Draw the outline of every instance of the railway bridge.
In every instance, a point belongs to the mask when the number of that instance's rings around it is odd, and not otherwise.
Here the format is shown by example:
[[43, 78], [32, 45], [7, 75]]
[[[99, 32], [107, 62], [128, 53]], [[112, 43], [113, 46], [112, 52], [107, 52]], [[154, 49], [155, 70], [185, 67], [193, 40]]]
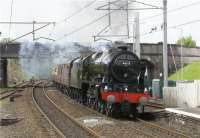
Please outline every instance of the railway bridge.
[[[163, 71], [162, 48], [162, 43], [141, 43], [141, 58], [143, 59], [147, 62], [148, 66], [148, 73], [149, 79], [158, 78], [160, 77], [160, 73], [164, 72]], [[182, 59], [183, 65], [189, 64], [193, 62], [194, 61], [200, 60], [200, 47], [198, 48], [191, 48], [183, 47], [181, 51], [181, 47], [174, 44], [168, 44], [168, 64], [169, 74], [174, 72], [181, 67], [181, 56], [182, 54]], [[7, 44], [0, 43], [0, 87], [6, 87], [7, 85], [7, 59], [10, 58], [26, 58], [28, 57], [19, 56], [20, 47], [21, 43], [17, 42], [13, 43]], [[132, 50], [132, 43], [128, 43], [129, 50]]]
[[[168, 69], [169, 75], [173, 73], [177, 70], [181, 68], [181, 65], [185, 66], [186, 65], [191, 63], [195, 61], [200, 61], [200, 47], [193, 48], [189, 48], [185, 46], [181, 47], [180, 45], [172, 44], [168, 44]], [[150, 79], [156, 78], [160, 78], [160, 73], [164, 72], [163, 71], [163, 43], [161, 42], [157, 43], [141, 43], [141, 58], [146, 60], [148, 64], [148, 69], [150, 73], [149, 75]], [[132, 50], [132, 43], [129, 43], [129, 49]]]

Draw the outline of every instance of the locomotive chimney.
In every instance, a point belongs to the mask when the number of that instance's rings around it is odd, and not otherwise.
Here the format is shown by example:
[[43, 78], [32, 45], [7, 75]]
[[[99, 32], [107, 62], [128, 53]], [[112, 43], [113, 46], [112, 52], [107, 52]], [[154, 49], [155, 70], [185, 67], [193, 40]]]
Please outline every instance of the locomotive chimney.
[[121, 49], [123, 51], [127, 51], [127, 46], [119, 46], [118, 49]]
[[115, 47], [123, 51], [127, 51], [128, 48], [126, 43], [122, 41], [115, 41], [114, 43], [114, 47]]

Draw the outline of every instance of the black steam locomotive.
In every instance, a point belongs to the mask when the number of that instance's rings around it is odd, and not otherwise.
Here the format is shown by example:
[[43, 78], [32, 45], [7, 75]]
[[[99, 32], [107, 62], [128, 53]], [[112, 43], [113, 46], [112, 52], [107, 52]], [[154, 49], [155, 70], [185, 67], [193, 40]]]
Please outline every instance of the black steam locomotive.
[[148, 102], [149, 96], [144, 90], [144, 76], [146, 67], [144, 63], [132, 52], [128, 51], [126, 47], [120, 47], [116, 48], [113, 48], [107, 51], [94, 53], [88, 56], [76, 58], [72, 60], [65, 64], [58, 65], [53, 68], [53, 72], [52, 74], [54, 83], [65, 92], [65, 93], [81, 102], [86, 104], [91, 107], [97, 110], [110, 116], [114, 114], [124, 114], [128, 115], [137, 113], [137, 108], [140, 104], [142, 108]]

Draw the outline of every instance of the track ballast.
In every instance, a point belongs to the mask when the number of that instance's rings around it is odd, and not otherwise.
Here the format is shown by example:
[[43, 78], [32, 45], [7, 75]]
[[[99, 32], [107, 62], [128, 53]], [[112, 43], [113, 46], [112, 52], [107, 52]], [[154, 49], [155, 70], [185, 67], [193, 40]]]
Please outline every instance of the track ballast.
[[80, 137], [85, 138], [98, 137], [100, 136], [96, 135], [85, 128], [79, 124], [75, 121], [74, 121], [72, 117], [71, 118], [68, 116], [54, 105], [48, 98], [45, 93], [45, 89], [39, 88], [33, 88], [33, 97], [35, 101], [35, 102], [40, 110], [50, 122], [53, 126], [59, 132], [62, 137]]

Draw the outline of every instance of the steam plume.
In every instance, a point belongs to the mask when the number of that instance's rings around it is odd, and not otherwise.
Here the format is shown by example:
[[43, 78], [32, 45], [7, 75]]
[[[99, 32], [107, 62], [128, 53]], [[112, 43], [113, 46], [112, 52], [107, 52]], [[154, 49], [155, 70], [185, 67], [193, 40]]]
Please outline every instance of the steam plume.
[[21, 48], [19, 54], [19, 58], [20, 58], [19, 62], [23, 71], [24, 71], [29, 80], [32, 77], [40, 79], [46, 79], [50, 78], [50, 75], [52, 67], [56, 64], [61, 64], [69, 62], [69, 60], [74, 59], [72, 58], [78, 57], [82, 55], [87, 55], [95, 51], [103, 51], [110, 48], [112, 44], [108, 43], [104, 43], [100, 42], [91, 44], [84, 44], [73, 42], [67, 42], [63, 44], [49, 43], [45, 43], [31, 42], [27, 41], [22, 43]]

